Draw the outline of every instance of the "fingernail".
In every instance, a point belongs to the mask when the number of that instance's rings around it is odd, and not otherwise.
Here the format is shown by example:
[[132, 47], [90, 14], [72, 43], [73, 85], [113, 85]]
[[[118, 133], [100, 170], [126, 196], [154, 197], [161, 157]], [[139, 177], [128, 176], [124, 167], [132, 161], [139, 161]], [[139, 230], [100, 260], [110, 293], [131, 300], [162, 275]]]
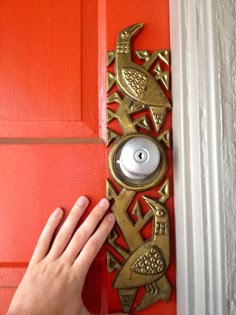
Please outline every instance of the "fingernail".
[[61, 208], [57, 208], [53, 213], [54, 218], [55, 217], [59, 217], [62, 213], [62, 209]]
[[115, 217], [114, 214], [111, 213], [107, 215], [107, 220], [112, 223], [115, 221]]
[[88, 200], [85, 196], [81, 196], [78, 200], [77, 204], [82, 207], [82, 206], [86, 206], [88, 204]]
[[100, 206], [104, 208], [109, 206], [109, 203], [107, 199], [103, 198], [99, 203]]

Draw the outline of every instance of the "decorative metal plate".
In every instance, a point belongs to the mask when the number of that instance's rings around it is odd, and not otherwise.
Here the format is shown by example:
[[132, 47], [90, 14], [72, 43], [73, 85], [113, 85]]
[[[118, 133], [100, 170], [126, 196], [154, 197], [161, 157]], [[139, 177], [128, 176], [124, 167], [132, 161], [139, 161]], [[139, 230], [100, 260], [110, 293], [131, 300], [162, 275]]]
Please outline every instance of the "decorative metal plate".
[[[169, 50], [156, 50], [152, 54], [147, 51], [131, 51], [131, 40], [139, 31], [143, 27], [143, 23], [138, 23], [124, 29], [118, 34], [116, 50], [107, 53], [107, 65], [108, 69], [107, 76], [107, 145], [109, 153], [108, 166], [112, 178], [107, 181], [107, 198], [112, 201], [111, 209], [116, 217], [116, 224], [108, 239], [109, 248], [107, 252], [107, 266], [110, 273], [116, 272], [113, 285], [118, 291], [123, 312], [130, 312], [134, 305], [136, 296], [140, 287], [144, 287], [146, 292], [135, 310], [137, 312], [160, 300], [169, 301], [171, 294], [171, 287], [167, 278], [166, 274], [170, 261], [170, 251], [169, 214], [165, 203], [170, 196], [169, 180], [166, 176], [168, 165], [166, 150], [170, 149], [170, 129], [162, 130], [167, 111], [171, 109], [171, 105], [165, 93], [169, 88]], [[152, 142], [160, 152], [160, 164], [153, 172], [142, 179], [135, 175], [132, 179], [122, 172], [120, 157], [122, 149], [127, 142], [135, 137]], [[158, 185], [161, 185], [155, 198], [148, 195], [149, 191]], [[148, 238], [142, 231], [149, 222], [151, 226], [151, 234]], [[123, 244], [117, 242], [121, 237]]]

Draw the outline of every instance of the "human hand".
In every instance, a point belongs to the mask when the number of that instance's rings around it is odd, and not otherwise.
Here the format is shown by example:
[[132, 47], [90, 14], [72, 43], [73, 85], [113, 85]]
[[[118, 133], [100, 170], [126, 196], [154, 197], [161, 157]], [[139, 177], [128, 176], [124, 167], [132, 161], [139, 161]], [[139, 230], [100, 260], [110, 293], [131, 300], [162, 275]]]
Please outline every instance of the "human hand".
[[25, 275], [14, 296], [7, 315], [91, 315], [85, 307], [82, 300], [81, 295], [86, 276], [90, 266], [112, 228], [115, 221], [114, 214], [109, 214], [104, 217], [110, 203], [105, 199], [103, 199], [95, 207], [78, 229], [76, 230], [77, 225], [89, 203], [88, 199], [82, 196], [78, 199], [64, 223], [53, 240], [55, 232], [63, 217], [63, 209], [57, 208], [49, 218], [40, 236], [34, 252]]

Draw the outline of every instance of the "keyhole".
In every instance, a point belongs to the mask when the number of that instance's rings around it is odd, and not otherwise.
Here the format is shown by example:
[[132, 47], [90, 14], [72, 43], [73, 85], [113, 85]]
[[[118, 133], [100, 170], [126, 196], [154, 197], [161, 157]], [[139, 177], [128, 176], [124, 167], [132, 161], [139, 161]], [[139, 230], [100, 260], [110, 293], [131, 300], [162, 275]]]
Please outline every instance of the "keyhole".
[[143, 158], [143, 153], [142, 152], [138, 155], [141, 161]]
[[140, 162], [145, 162], [148, 158], [148, 154], [145, 150], [141, 149], [140, 149], [136, 151], [134, 155], [134, 157], [135, 161]]

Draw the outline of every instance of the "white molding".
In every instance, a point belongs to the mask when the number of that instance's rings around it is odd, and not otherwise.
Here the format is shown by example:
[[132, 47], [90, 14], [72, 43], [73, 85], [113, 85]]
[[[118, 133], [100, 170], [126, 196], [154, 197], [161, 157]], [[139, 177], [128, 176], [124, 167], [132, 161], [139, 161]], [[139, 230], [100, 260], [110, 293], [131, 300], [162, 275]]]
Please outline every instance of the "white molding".
[[215, 0], [170, 0], [171, 45], [172, 61], [173, 122], [174, 164], [174, 178], [175, 200], [177, 268], [177, 315], [227, 315], [227, 304], [225, 291], [224, 242], [223, 208], [221, 196], [223, 192], [220, 160], [222, 144], [222, 123], [220, 97], [218, 77], [218, 47]]

